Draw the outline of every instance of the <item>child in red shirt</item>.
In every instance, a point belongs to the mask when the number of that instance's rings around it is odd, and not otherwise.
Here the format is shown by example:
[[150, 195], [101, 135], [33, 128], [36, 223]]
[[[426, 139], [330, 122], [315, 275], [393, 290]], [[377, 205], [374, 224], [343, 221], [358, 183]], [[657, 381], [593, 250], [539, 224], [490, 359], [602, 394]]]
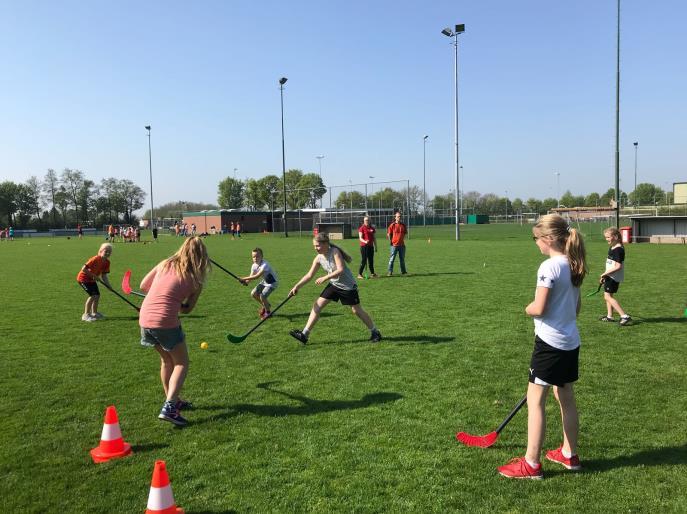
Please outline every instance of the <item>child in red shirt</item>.
[[103, 243], [100, 247], [97, 255], [89, 259], [82, 267], [77, 276], [77, 281], [79, 284], [89, 296], [85, 303], [84, 312], [82, 316], [82, 321], [91, 322], [95, 321], [104, 317], [104, 315], [98, 312], [98, 305], [100, 296], [97, 281], [102, 281], [107, 287], [111, 288], [108, 277], [110, 270], [110, 261], [108, 259], [112, 252], [112, 245], [108, 243]]

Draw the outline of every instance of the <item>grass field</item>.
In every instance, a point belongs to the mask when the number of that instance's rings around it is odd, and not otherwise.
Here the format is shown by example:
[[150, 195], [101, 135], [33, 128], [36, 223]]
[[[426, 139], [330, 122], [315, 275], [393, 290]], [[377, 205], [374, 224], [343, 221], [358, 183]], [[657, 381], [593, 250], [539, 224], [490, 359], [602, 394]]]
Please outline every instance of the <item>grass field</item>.
[[[583, 342], [577, 393], [581, 422], [579, 453], [585, 470], [577, 475], [544, 463], [545, 481], [510, 481], [497, 475], [496, 467], [525, 452], [526, 416], [522, 410], [491, 449], [467, 448], [454, 440], [457, 429], [482, 435], [494, 430], [525, 390], [532, 343], [532, 322], [523, 312], [533, 293], [540, 256], [527, 226], [464, 226], [462, 242], [452, 241], [452, 227], [414, 228], [407, 252], [408, 275], [360, 282], [361, 300], [385, 337], [375, 346], [361, 322], [340, 305], [330, 305], [304, 348], [287, 335], [291, 328], [302, 328], [321, 287], [310, 284], [240, 346], [226, 343], [226, 332], [242, 334], [257, 322], [257, 306], [246, 289], [215, 268], [194, 313], [183, 318], [192, 364], [184, 393], [197, 407], [188, 413], [189, 427], [180, 430], [156, 419], [162, 400], [157, 354], [140, 346], [135, 310], [104, 290], [100, 309], [108, 318], [93, 324], [79, 321], [85, 296], [74, 280], [82, 263], [96, 252], [101, 239], [36, 238], [0, 244], [3, 349], [0, 373], [5, 398], [0, 411], [0, 512], [141, 512], [145, 509], [154, 460], [166, 459], [177, 504], [189, 513], [260, 512], [687, 512], [687, 369], [685, 301], [687, 295], [685, 246], [628, 245], [627, 273], [617, 298], [636, 321], [628, 328], [596, 321], [605, 310], [601, 296], [585, 298], [579, 324]], [[280, 276], [281, 286], [271, 298], [277, 303], [308, 268], [314, 253], [309, 239], [248, 234], [240, 242], [217, 236], [206, 239], [211, 257], [236, 273], [248, 272], [251, 248], [260, 245]], [[135, 285], [156, 262], [175, 251], [181, 241], [163, 236], [158, 244], [116, 244], [112, 258], [111, 282], [118, 285], [126, 268], [132, 270]], [[132, 457], [94, 465], [87, 451], [98, 444], [106, 405], [116, 405], [124, 438], [135, 449]], [[592, 273], [582, 293], [593, 290], [608, 251], [599, 226], [589, 226], [588, 255]], [[560, 422], [555, 401], [550, 398], [547, 449], [560, 443]], [[388, 249], [382, 243], [376, 261], [378, 272], [384, 272]], [[359, 261], [355, 240], [342, 244]]]

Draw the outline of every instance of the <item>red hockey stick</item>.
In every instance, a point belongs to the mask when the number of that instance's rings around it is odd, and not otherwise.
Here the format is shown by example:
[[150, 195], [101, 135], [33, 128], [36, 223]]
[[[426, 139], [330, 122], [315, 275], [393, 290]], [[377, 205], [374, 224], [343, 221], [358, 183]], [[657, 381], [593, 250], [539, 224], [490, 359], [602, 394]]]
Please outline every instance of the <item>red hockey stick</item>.
[[466, 445], [486, 448], [492, 446], [496, 441], [500, 433], [527, 401], [527, 395], [525, 395], [518, 403], [504, 420], [495, 431], [492, 432], [483, 436], [477, 436], [468, 434], [464, 432], [460, 432], [456, 434], [456, 439]]
[[131, 273], [132, 274], [131, 270], [127, 270], [124, 275], [121, 286], [124, 293], [128, 295], [133, 294], [141, 297], [145, 297], [145, 294], [137, 291], [133, 291], [130, 284]]

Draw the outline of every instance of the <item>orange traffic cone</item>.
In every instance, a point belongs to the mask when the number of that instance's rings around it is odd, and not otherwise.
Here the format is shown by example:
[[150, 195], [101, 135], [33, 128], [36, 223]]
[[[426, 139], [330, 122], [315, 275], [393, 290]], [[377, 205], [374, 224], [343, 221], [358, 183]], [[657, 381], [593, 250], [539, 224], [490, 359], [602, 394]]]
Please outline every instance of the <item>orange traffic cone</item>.
[[107, 462], [111, 459], [123, 457], [128, 455], [132, 452], [131, 446], [123, 441], [119, 425], [117, 413], [114, 406], [108, 406], [106, 410], [104, 423], [100, 443], [98, 447], [92, 449], [90, 453], [94, 462], [97, 463]]
[[171, 486], [167, 472], [165, 461], [156, 460], [148, 499], [147, 508], [144, 514], [184, 514], [184, 510], [176, 506]]

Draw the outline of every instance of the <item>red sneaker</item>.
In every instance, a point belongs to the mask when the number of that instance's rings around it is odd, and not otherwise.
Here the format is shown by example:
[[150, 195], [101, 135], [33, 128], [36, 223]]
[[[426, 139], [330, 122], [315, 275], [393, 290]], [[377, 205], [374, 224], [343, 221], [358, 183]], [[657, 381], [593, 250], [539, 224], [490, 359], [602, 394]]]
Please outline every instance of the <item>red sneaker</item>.
[[562, 452], [562, 446], [554, 450], [550, 450], [546, 452], [546, 459], [553, 462], [558, 463], [570, 470], [580, 470], [582, 467], [578, 456], [574, 455], [570, 458], [565, 457]]
[[529, 479], [543, 479], [544, 477], [541, 464], [536, 468], [529, 465], [524, 457], [520, 457], [513, 459], [507, 464], [498, 468], [498, 472], [503, 476], [510, 478]]
[[264, 311], [262, 315], [261, 314], [261, 319], [264, 320], [271, 316], [271, 311]]
[[265, 313], [265, 308], [263, 307], [261, 307], [258, 312], [259, 316], [262, 317]]

